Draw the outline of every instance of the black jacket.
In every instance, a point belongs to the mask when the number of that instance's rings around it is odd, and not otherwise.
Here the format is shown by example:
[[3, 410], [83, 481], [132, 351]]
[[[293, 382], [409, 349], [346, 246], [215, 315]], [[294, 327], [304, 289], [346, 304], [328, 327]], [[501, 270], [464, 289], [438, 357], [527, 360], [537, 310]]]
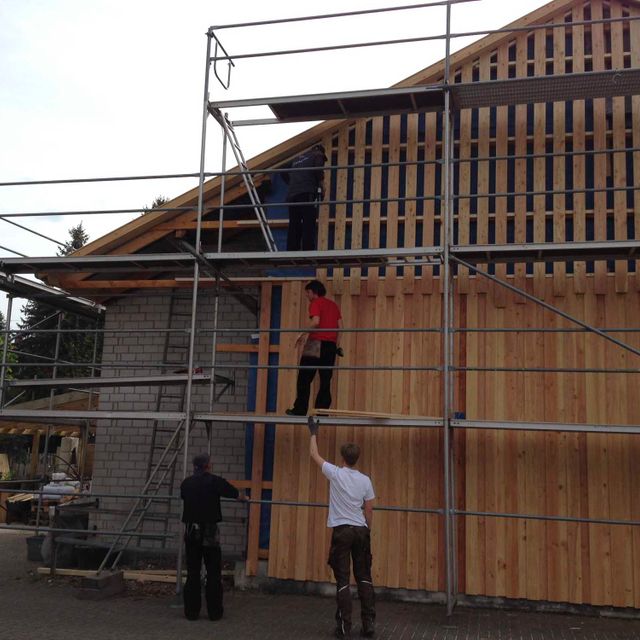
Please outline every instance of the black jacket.
[[289, 186], [287, 199], [290, 201], [296, 196], [307, 193], [315, 195], [318, 188], [322, 182], [324, 173], [322, 168], [325, 161], [324, 155], [321, 151], [315, 150], [311, 150], [294, 159], [291, 165], [292, 167], [300, 170], [288, 172], [285, 178]]
[[183, 501], [183, 508], [182, 523], [216, 523], [222, 520], [220, 497], [233, 498], [238, 498], [240, 492], [223, 478], [209, 473], [197, 473], [183, 480], [181, 487], [181, 497]]

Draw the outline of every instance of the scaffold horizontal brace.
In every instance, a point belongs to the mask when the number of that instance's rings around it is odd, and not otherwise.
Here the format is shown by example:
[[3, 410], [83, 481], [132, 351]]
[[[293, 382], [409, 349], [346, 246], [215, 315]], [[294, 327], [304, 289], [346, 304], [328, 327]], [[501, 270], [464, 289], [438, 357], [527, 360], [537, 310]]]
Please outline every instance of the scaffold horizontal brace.
[[17, 409], [5, 408], [0, 411], [0, 420], [17, 419], [28, 421], [33, 421], [39, 419], [44, 421], [65, 420], [100, 420], [104, 419], [115, 420], [155, 420], [174, 421], [185, 420], [186, 412], [154, 411], [126, 411], [88, 410], [84, 411], [78, 410]]
[[[354, 416], [314, 416], [315, 420], [322, 426], [351, 426], [386, 427], [438, 428], [443, 426], [443, 420], [439, 418], [412, 416], [379, 417], [367, 416], [360, 417]], [[261, 414], [243, 413], [239, 414], [213, 413], [198, 413], [194, 415], [194, 421], [213, 422], [228, 422], [302, 425], [306, 426], [308, 422], [307, 416], [295, 416], [265, 413]]]
[[451, 420], [450, 424], [452, 428], [463, 429], [469, 429], [537, 431], [578, 432], [586, 433], [590, 432], [599, 433], [624, 434], [640, 434], [640, 425], [595, 424], [562, 423], [540, 422], [491, 421], [481, 420]]
[[[188, 373], [173, 375], [104, 377], [84, 377], [19, 380], [11, 380], [7, 382], [7, 386], [14, 387], [120, 387], [166, 385], [182, 385], [187, 383]], [[207, 383], [212, 379], [208, 374], [193, 374], [192, 379], [193, 383]], [[233, 384], [233, 380], [216, 374], [216, 383]]]
[[629, 240], [625, 241], [599, 241], [552, 243], [531, 243], [480, 245], [456, 245], [450, 247], [450, 253], [469, 262], [500, 263], [546, 262], [581, 260], [637, 259], [640, 254], [640, 240]]

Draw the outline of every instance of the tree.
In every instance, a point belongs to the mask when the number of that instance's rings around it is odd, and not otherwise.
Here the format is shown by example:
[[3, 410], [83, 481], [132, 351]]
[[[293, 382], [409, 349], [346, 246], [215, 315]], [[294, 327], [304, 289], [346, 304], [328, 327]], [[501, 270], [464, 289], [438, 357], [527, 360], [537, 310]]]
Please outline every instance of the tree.
[[[54, 370], [51, 365], [54, 361], [59, 313], [63, 313], [60, 328], [66, 331], [61, 332], [58, 362], [81, 363], [91, 362], [93, 358], [95, 332], [88, 333], [81, 330], [95, 328], [95, 321], [67, 312], [60, 312], [53, 307], [38, 300], [30, 300], [22, 308], [22, 319], [18, 324], [18, 329], [25, 331], [17, 334], [13, 344], [17, 363], [39, 363], [15, 368], [14, 375], [18, 379], [51, 378]], [[57, 251], [60, 256], [68, 255], [83, 246], [90, 239], [81, 222], [69, 230], [69, 240]], [[56, 377], [76, 377], [89, 375], [90, 367], [76, 367], [60, 366], [56, 373]], [[30, 398], [47, 396], [50, 390], [44, 389], [30, 393]], [[101, 355], [101, 339], [98, 345], [97, 360]], [[28, 330], [53, 330], [55, 331], [43, 333]]]
[[150, 207], [145, 206], [141, 215], [144, 215], [150, 211], [158, 207], [162, 206], [170, 200], [166, 197], [161, 195], [155, 198], [152, 203]]
[[77, 225], [69, 229], [70, 239], [64, 243], [64, 247], [60, 247], [58, 250], [58, 256], [65, 256], [70, 254], [79, 249], [87, 243], [89, 239], [89, 237], [81, 222]]

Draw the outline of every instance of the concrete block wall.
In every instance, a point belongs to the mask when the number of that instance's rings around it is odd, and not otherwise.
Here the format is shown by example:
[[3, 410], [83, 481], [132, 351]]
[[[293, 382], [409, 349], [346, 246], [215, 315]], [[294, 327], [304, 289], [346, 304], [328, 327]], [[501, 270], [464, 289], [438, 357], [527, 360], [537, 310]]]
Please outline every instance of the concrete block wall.
[[[123, 298], [110, 304], [106, 316], [102, 376], [160, 375], [166, 334], [148, 331], [154, 329], [166, 329], [169, 325], [170, 295], [141, 295]], [[99, 423], [96, 439], [93, 485], [94, 492], [111, 493], [141, 493], [145, 481], [152, 429], [152, 421], [106, 420]], [[245, 425], [234, 423], [214, 423], [212, 427], [212, 450], [213, 472], [229, 479], [245, 479]], [[214, 411], [242, 412], [247, 410], [248, 369], [244, 368], [232, 369], [232, 365], [246, 366], [249, 362], [249, 355], [241, 353], [217, 353], [217, 374], [234, 379], [236, 383], [214, 405]], [[100, 410], [156, 411], [159, 390], [157, 386], [102, 388], [100, 394]], [[218, 334], [218, 343], [250, 343], [250, 333], [238, 330], [256, 328], [258, 318], [232, 297], [222, 294], [219, 305], [219, 328], [236, 330], [232, 333]], [[195, 356], [195, 367], [211, 366], [215, 297], [210, 290], [199, 291]], [[234, 503], [223, 503], [224, 522], [221, 526], [221, 543], [224, 555], [241, 556], [246, 548], [246, 506]], [[119, 529], [126, 513], [133, 503], [130, 499], [102, 499], [101, 507], [123, 513], [108, 513], [98, 516], [96, 523], [100, 529]], [[172, 327], [188, 327], [190, 322], [191, 298], [189, 290], [176, 293]], [[207, 451], [208, 444], [205, 426], [194, 422], [189, 443], [189, 459], [197, 453]], [[209, 410], [210, 387], [206, 385], [194, 385], [193, 407], [196, 412]], [[172, 504], [171, 533], [177, 534], [167, 545], [174, 548], [179, 541], [181, 503], [175, 500]], [[182, 452], [178, 457], [173, 494], [177, 495], [182, 476], [183, 460]], [[177, 410], [179, 401], [164, 397], [160, 410]], [[186, 368], [187, 349], [175, 348], [170, 361], [183, 358]], [[164, 390], [164, 396], [183, 394], [184, 386]], [[145, 522], [144, 532], [151, 532], [161, 527], [159, 523]], [[187, 343], [187, 333], [180, 339], [176, 332], [170, 344]], [[177, 422], [165, 422], [162, 427], [176, 428]], [[156, 546], [157, 542], [147, 541], [142, 546]], [[162, 511], [167, 505], [159, 504], [154, 510]], [[111, 329], [126, 333], [108, 333]]]

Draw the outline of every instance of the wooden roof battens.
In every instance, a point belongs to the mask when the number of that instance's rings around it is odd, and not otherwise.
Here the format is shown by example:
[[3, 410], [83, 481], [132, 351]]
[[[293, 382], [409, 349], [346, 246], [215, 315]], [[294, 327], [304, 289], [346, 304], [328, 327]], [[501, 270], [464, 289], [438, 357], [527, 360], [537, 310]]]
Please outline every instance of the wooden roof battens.
[[[173, 232], [168, 227], [173, 220], [180, 225], [194, 220], [197, 215], [196, 207], [198, 191], [196, 187], [166, 203], [167, 207], [194, 207], [194, 211], [182, 212], [153, 210], [92, 242], [77, 251], [73, 255], [83, 255], [117, 253], [132, 253]], [[513, 39], [514, 35], [508, 32], [508, 28], [540, 24], [562, 15], [574, 7], [591, 3], [582, 0], [554, 0], [502, 28], [500, 32], [490, 34], [452, 54], [450, 60], [452, 69], [473, 61], [481, 54]], [[267, 169], [277, 166], [327, 135], [352, 125], [353, 121], [344, 121], [337, 124], [333, 121], [325, 121], [306, 130], [249, 160], [246, 165], [252, 170]], [[393, 89], [437, 82], [444, 72], [444, 59], [439, 61], [393, 85]], [[241, 174], [237, 173], [226, 177], [227, 195], [225, 202], [245, 192]], [[204, 183], [205, 200], [210, 200], [219, 193], [221, 180], [219, 176]], [[72, 287], [73, 283], [87, 279], [88, 273], [78, 276], [67, 276], [63, 279], [67, 286]], [[626, 4], [640, 4], [639, 0], [627, 0]], [[239, 171], [239, 166], [229, 172]]]

